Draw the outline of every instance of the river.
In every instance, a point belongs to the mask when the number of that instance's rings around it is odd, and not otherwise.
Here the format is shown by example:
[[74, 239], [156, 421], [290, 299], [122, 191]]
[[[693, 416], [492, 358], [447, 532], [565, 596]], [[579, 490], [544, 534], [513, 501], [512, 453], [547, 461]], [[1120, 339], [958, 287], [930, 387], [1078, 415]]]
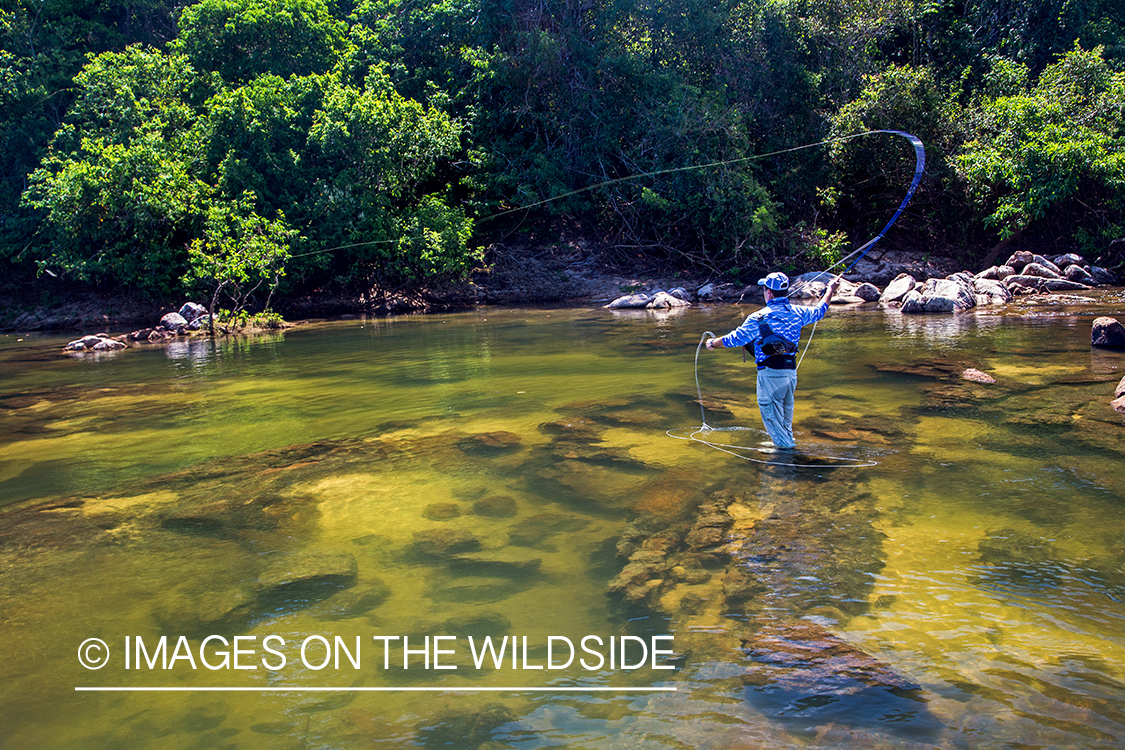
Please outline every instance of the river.
[[[799, 373], [795, 456], [768, 452], [753, 399], [753, 368], [735, 351], [698, 352], [701, 334], [732, 330], [752, 308], [704, 307], [677, 313], [494, 309], [442, 315], [308, 323], [270, 335], [71, 357], [60, 354], [65, 336], [0, 335], [0, 745], [16, 748], [901, 748], [1125, 748], [1125, 420], [1107, 406], [1125, 370], [1125, 353], [1090, 350], [1090, 322], [1124, 304], [1119, 289], [1084, 307], [1030, 305], [950, 316], [905, 316], [867, 306], [835, 309], [818, 325]], [[990, 385], [960, 377], [970, 367], [996, 378]]]

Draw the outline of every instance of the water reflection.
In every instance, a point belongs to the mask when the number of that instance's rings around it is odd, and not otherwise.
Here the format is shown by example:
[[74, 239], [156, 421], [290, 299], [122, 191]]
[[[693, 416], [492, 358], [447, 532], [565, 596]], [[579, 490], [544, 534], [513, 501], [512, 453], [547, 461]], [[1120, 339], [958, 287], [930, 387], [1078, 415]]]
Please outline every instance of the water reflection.
[[953, 314], [904, 314], [892, 308], [884, 311], [886, 327], [891, 336], [900, 339], [918, 339], [929, 345], [943, 349], [954, 348], [962, 344], [970, 337], [985, 335], [1003, 325], [1005, 321], [1001, 316], [989, 311], [975, 311]]

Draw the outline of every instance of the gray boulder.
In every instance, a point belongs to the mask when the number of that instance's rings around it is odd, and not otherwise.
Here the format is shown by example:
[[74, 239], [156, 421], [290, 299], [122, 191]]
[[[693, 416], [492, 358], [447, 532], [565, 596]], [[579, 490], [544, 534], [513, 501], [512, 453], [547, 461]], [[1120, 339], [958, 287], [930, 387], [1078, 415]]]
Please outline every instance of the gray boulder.
[[681, 307], [691, 306], [691, 303], [686, 300], [678, 298], [664, 291], [658, 291], [652, 298], [645, 307], [648, 309], [667, 309]]
[[1043, 266], [1049, 270], [1049, 271], [1057, 276], [1061, 276], [1062, 272], [1060, 268], [1050, 260], [1041, 255], [1035, 254], [1032, 258], [1032, 262]]
[[903, 273], [899, 275], [888, 284], [879, 299], [880, 304], [905, 303], [905, 297], [917, 287], [917, 282], [911, 275]]
[[1064, 269], [1070, 265], [1075, 265], [1084, 266], [1088, 264], [1083, 257], [1074, 253], [1062, 254], [1051, 259], [1054, 264], [1059, 267]]
[[1120, 398], [1125, 396], [1125, 378], [1124, 376], [1116, 388], [1114, 394], [1115, 398]]
[[975, 278], [974, 283], [974, 289], [977, 305], [982, 306], [1000, 305], [1008, 303], [1012, 298], [1011, 291], [999, 280], [983, 278]]
[[1005, 264], [1013, 268], [1017, 273], [1023, 269], [1028, 263], [1034, 262], [1034, 255], [1026, 251], [1018, 251], [1013, 253]]
[[1021, 274], [1029, 276], [1035, 276], [1045, 278], [1061, 278], [1062, 275], [1056, 269], [1053, 265], [1048, 266], [1038, 262], [1033, 262], [1028, 264], [1023, 268]]
[[975, 287], [975, 281], [971, 275], [961, 272], [942, 279], [928, 279], [920, 291], [920, 301], [909, 296], [910, 305], [904, 300], [903, 313], [961, 312], [975, 307], [977, 303]]
[[1001, 280], [1015, 273], [1015, 269], [1007, 265], [993, 266], [977, 274], [974, 278], [982, 279]]
[[1068, 280], [1090, 286], [1095, 286], [1096, 283], [1092, 276], [1081, 266], [1077, 264], [1072, 264], [1065, 267], [1064, 271], [1064, 275]]
[[70, 342], [64, 347], [64, 351], [71, 352], [100, 351], [114, 351], [127, 348], [127, 346], [124, 342], [110, 338], [107, 334], [99, 333], [100, 334], [85, 336]]
[[1021, 293], [1021, 289], [1030, 289], [1041, 292], [1080, 291], [1091, 289], [1087, 285], [1067, 279], [1021, 274], [1017, 274], [1005, 278], [1004, 283], [1012, 293]]
[[159, 325], [168, 330], [177, 331], [181, 330], [186, 327], [188, 322], [183, 316], [176, 312], [170, 312], [161, 317]]
[[869, 283], [862, 283], [857, 286], [852, 295], [866, 302], [880, 301], [881, 296], [880, 290], [873, 284]]
[[179, 309], [179, 315], [189, 324], [207, 312], [203, 306], [194, 302], [187, 302]]
[[1115, 274], [1111, 271], [1105, 268], [1094, 266], [1090, 266], [1088, 270], [1090, 274], [1095, 281], [1097, 285], [1105, 285], [1112, 286], [1117, 284], [1118, 280]]
[[1040, 289], [1051, 292], [1076, 291], [1088, 290], [1090, 287], [1081, 283], [1060, 278], [1061, 279], [1045, 279], [1042, 283]]
[[616, 299], [604, 306], [604, 309], [645, 309], [653, 299], [654, 295], [650, 295], [645, 293], [637, 293], [622, 296]]
[[1106, 316], [1095, 318], [1092, 325], [1091, 340], [1091, 346], [1105, 348], [1125, 348], [1125, 328], [1117, 319]]
[[926, 312], [924, 299], [920, 290], [910, 290], [901, 300], [901, 309], [903, 313], [908, 313], [913, 314]]

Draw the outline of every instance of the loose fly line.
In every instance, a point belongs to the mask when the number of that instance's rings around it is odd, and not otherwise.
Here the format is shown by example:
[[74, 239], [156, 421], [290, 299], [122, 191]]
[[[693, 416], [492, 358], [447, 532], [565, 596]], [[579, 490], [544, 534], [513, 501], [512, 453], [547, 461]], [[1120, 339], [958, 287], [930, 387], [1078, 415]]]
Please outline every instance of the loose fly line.
[[[896, 134], [910, 139], [919, 155], [919, 166], [909, 193], [897, 212], [876, 238], [846, 257], [842, 261], [861, 251], [865, 254], [883, 235], [894, 222], [913, 194], [921, 175], [921, 170], [924, 165], [924, 150], [920, 141], [908, 133], [892, 130], [874, 130], [850, 135], [831, 138], [816, 142], [754, 155], [699, 164], [644, 172], [607, 180], [524, 205], [503, 210], [477, 220], [477, 225], [515, 213], [528, 211], [547, 204], [616, 184], [677, 173], [709, 169], [770, 158], [800, 151], [843, 142], [874, 134]], [[403, 238], [373, 240], [347, 244], [296, 254], [292, 258], [304, 257], [358, 247], [399, 242]]]

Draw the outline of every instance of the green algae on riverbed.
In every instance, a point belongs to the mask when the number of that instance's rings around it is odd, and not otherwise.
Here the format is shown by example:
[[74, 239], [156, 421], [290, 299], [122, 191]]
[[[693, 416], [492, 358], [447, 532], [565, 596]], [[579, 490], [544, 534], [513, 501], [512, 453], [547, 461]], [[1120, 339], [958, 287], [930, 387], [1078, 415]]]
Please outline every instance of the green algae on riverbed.
[[[699, 425], [692, 356], [701, 331], [737, 324], [745, 311], [715, 307], [674, 316], [616, 316], [600, 311], [488, 311], [438, 317], [339, 322], [226, 345], [124, 352], [111, 360], [81, 361], [40, 356], [57, 342], [0, 347], [6, 377], [0, 393], [0, 630], [7, 648], [0, 729], [14, 746], [454, 747], [814, 747], [1115, 746], [1125, 740], [1125, 694], [1122, 419], [1107, 406], [1123, 363], [1088, 348], [1088, 315], [1029, 320], [988, 315], [913, 320], [875, 310], [835, 311], [818, 328], [798, 386], [797, 434], [810, 453], [871, 459], [878, 465], [861, 469], [776, 467], [745, 461], [665, 434]], [[542, 669], [473, 663], [466, 639], [528, 639], [527, 665], [547, 664], [549, 636], [674, 637], [673, 670]], [[184, 639], [196, 651], [208, 635], [283, 638], [286, 668], [253, 670], [129, 669], [120, 661], [124, 637]], [[453, 637], [455, 670], [428, 670], [398, 647], [365, 653], [363, 665], [304, 666], [297, 646], [311, 636], [372, 644], [371, 636]], [[751, 370], [732, 356], [707, 353], [699, 371], [708, 423], [757, 428]], [[76, 693], [75, 686], [448, 688], [448, 693]], [[675, 694], [521, 693], [518, 688], [676, 686]], [[90, 637], [104, 638], [116, 660], [98, 672], [82, 669], [74, 653]], [[988, 385], [961, 380], [961, 367], [977, 367], [998, 380]], [[513, 688], [506, 692], [453, 692], [457, 688]]]

